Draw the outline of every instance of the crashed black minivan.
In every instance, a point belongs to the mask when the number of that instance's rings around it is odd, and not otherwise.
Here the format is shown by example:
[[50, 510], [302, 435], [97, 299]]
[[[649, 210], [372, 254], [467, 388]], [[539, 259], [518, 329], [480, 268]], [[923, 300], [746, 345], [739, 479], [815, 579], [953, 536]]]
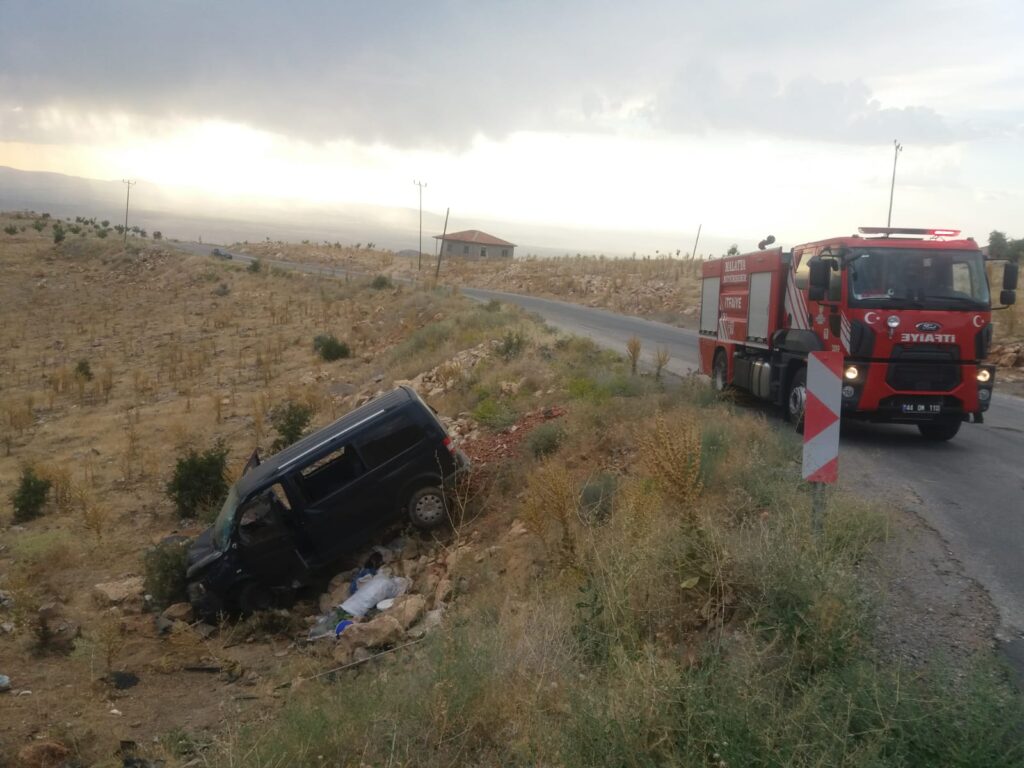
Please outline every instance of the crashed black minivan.
[[447, 493], [469, 464], [464, 454], [456, 448], [432, 409], [409, 387], [401, 387], [375, 399], [263, 461], [254, 456], [242, 477], [232, 486], [215, 523], [198, 537], [188, 552], [188, 598], [199, 615], [210, 617], [224, 612], [245, 614], [288, 602], [296, 590], [367, 541], [384, 526], [406, 515], [413, 525], [426, 530], [448, 521]]

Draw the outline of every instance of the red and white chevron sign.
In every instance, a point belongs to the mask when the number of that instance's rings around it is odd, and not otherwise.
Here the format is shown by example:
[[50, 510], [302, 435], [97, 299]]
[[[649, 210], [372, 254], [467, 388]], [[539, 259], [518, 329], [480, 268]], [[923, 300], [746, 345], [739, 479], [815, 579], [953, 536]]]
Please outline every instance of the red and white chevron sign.
[[838, 476], [838, 462], [843, 356], [842, 352], [811, 352], [808, 359], [804, 424], [803, 467], [802, 477], [807, 481], [822, 483], [835, 483]]

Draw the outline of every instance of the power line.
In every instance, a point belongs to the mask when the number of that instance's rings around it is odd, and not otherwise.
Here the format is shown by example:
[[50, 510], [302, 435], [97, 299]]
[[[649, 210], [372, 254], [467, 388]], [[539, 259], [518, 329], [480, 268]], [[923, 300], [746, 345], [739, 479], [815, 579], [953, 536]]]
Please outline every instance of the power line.
[[419, 187], [419, 238], [418, 261], [418, 270], [421, 270], [422, 254], [422, 192], [428, 183], [415, 180], [412, 182]]
[[133, 185], [137, 184], [137, 182], [126, 179], [122, 179], [122, 182], [126, 184], [127, 188], [126, 197], [126, 205], [124, 231], [124, 243], [127, 244], [128, 226], [128, 216], [130, 196], [130, 190]]

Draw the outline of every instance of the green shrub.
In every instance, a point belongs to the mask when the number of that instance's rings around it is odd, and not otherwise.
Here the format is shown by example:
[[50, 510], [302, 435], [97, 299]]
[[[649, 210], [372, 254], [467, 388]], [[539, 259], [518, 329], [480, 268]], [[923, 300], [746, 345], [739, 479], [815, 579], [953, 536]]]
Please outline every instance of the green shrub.
[[59, 223], [55, 223], [53, 227], [53, 243], [58, 244], [65, 239], [65, 232], [63, 228]]
[[558, 423], [549, 422], [537, 426], [529, 435], [526, 440], [526, 446], [535, 458], [540, 458], [555, 453], [565, 437], [565, 431]]
[[259, 259], [255, 259], [250, 262], [246, 268], [248, 272], [255, 274], [261, 272], [262, 268], [262, 261]]
[[495, 313], [501, 311], [502, 305], [500, 301], [496, 299], [492, 299], [483, 306], [484, 310], [490, 313]]
[[228, 490], [228, 484], [225, 478], [226, 461], [228, 450], [219, 440], [209, 449], [201, 453], [191, 449], [183, 456], [178, 458], [172, 478], [166, 487], [166, 493], [174, 502], [178, 513], [186, 517], [194, 517], [202, 513], [213, 513], [223, 502]]
[[500, 341], [496, 350], [499, 356], [508, 361], [517, 358], [522, 352], [525, 345], [525, 339], [523, 334], [519, 331], [510, 331], [506, 332]]
[[161, 609], [178, 602], [187, 600], [186, 586], [187, 556], [189, 542], [183, 539], [162, 542], [144, 553], [144, 591], [152, 596], [155, 606]]
[[614, 474], [607, 472], [602, 472], [588, 480], [584, 485], [581, 492], [580, 508], [583, 515], [588, 522], [595, 523], [601, 523], [608, 519], [611, 514], [618, 485], [618, 478]]
[[9, 225], [4, 228], [4, 231], [9, 235], [13, 235], [17, 234], [18, 230], [17, 225]]
[[370, 287], [376, 290], [388, 289], [393, 287], [393, 283], [390, 278], [384, 275], [379, 275], [374, 277], [370, 284]]
[[18, 524], [27, 522], [39, 517], [52, 484], [50, 480], [38, 476], [32, 466], [25, 466], [22, 471], [18, 486], [11, 498], [14, 509], [13, 523]]
[[313, 341], [313, 349], [322, 359], [328, 362], [351, 357], [351, 351], [348, 345], [330, 334], [322, 334], [316, 336]]
[[472, 413], [474, 419], [478, 422], [493, 429], [502, 429], [510, 426], [518, 419], [515, 411], [505, 403], [486, 396], [476, 407]]
[[289, 401], [283, 405], [277, 408], [271, 413], [271, 423], [278, 432], [279, 436], [272, 445], [272, 450], [278, 451], [290, 445], [300, 439], [311, 421], [313, 410], [309, 405]]
[[46, 226], [45, 220], [39, 219], [33, 222], [32, 226], [37, 232], [41, 232]]
[[85, 381], [92, 381], [94, 377], [89, 361], [86, 359], [81, 359], [76, 365], [74, 372], [75, 377], [82, 379]]

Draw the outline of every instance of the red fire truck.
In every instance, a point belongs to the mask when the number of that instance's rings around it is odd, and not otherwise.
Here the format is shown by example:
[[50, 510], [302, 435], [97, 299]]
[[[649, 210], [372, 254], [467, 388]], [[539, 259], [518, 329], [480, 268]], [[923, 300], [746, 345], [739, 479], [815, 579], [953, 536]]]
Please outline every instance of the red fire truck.
[[[781, 406], [785, 417], [801, 429], [806, 395], [806, 360], [810, 351], [841, 351], [844, 355], [842, 416], [867, 420], [915, 424], [927, 440], [952, 439], [963, 421], [980, 423], [990, 403], [996, 367], [983, 363], [992, 342], [991, 301], [984, 259], [974, 239], [960, 239], [958, 230], [879, 228], [860, 228], [859, 235], [832, 238], [793, 247], [791, 251], [765, 248], [774, 238], [763, 241], [755, 252], [704, 262], [699, 346], [701, 371], [709, 375], [716, 390], [737, 387]], [[1014, 304], [1018, 266], [1008, 263], [1003, 270], [1002, 308]]]

